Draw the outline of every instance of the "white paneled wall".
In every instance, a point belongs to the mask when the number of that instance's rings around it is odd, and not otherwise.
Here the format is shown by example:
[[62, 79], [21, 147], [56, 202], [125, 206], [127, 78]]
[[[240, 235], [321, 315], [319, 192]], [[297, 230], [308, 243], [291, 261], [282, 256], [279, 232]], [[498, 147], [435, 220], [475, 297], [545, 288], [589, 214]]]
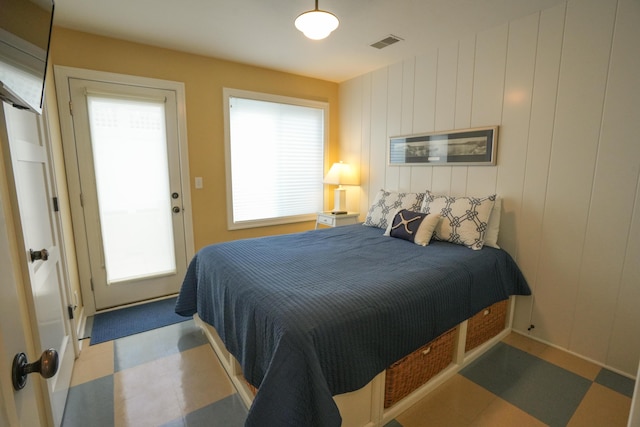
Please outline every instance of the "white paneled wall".
[[[488, 30], [341, 84], [341, 159], [360, 165], [362, 185], [349, 191], [350, 209], [365, 213], [379, 188], [479, 196], [496, 192], [504, 198], [499, 244], [516, 259], [533, 289], [533, 297], [519, 297], [514, 318], [514, 328], [525, 333], [531, 323], [533, 336], [634, 377], [640, 355], [640, 162], [640, 1], [634, 0], [571, 0], [566, 3]], [[387, 144], [389, 136], [491, 125], [500, 125], [497, 166], [387, 166]]]

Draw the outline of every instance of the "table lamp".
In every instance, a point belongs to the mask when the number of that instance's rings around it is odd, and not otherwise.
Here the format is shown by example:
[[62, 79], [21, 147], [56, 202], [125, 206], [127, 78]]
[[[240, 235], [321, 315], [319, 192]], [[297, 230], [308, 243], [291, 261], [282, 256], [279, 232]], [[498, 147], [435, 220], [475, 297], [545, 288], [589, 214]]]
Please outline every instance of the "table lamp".
[[346, 185], [359, 185], [359, 180], [352, 168], [347, 164], [346, 164], [341, 161], [333, 164], [323, 181], [325, 184], [338, 185], [334, 193], [334, 208], [331, 212], [335, 214], [347, 214], [346, 201], [346, 190], [341, 186]]

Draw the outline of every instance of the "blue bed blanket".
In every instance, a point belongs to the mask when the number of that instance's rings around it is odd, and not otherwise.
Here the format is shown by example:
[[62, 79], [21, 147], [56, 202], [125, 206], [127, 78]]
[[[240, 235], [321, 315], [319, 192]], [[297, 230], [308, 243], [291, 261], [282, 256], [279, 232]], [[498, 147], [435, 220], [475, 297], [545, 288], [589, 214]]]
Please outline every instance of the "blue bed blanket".
[[239, 361], [247, 381], [259, 389], [248, 414], [246, 426], [340, 426], [341, 418], [332, 396], [361, 388], [391, 364], [488, 306], [512, 295], [530, 295], [530, 289], [514, 261], [505, 251], [486, 247], [477, 251], [461, 246], [434, 240], [425, 248], [404, 240], [383, 236], [383, 230], [358, 224], [286, 235], [249, 239], [211, 245], [200, 250], [191, 261], [176, 304], [176, 313], [187, 316], [197, 313], [203, 320], [214, 327], [228, 350]]

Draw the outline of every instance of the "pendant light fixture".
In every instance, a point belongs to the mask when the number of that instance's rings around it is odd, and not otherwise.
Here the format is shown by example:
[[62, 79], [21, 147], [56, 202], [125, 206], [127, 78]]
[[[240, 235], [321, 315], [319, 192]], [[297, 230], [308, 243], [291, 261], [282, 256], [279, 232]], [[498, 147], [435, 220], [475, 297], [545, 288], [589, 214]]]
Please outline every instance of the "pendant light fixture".
[[297, 29], [304, 33], [307, 38], [314, 40], [320, 40], [325, 38], [338, 27], [339, 23], [338, 19], [334, 14], [318, 9], [318, 0], [315, 0], [315, 9], [311, 11], [308, 11], [298, 16], [295, 21], [295, 25]]

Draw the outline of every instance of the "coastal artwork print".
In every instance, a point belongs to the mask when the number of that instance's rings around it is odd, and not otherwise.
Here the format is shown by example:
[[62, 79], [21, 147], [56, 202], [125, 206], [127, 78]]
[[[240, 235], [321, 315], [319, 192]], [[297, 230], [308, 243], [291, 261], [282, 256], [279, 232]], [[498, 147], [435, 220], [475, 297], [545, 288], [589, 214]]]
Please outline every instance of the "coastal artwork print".
[[495, 157], [497, 141], [498, 126], [489, 127], [401, 136], [389, 137], [389, 165], [479, 165], [496, 165]]

